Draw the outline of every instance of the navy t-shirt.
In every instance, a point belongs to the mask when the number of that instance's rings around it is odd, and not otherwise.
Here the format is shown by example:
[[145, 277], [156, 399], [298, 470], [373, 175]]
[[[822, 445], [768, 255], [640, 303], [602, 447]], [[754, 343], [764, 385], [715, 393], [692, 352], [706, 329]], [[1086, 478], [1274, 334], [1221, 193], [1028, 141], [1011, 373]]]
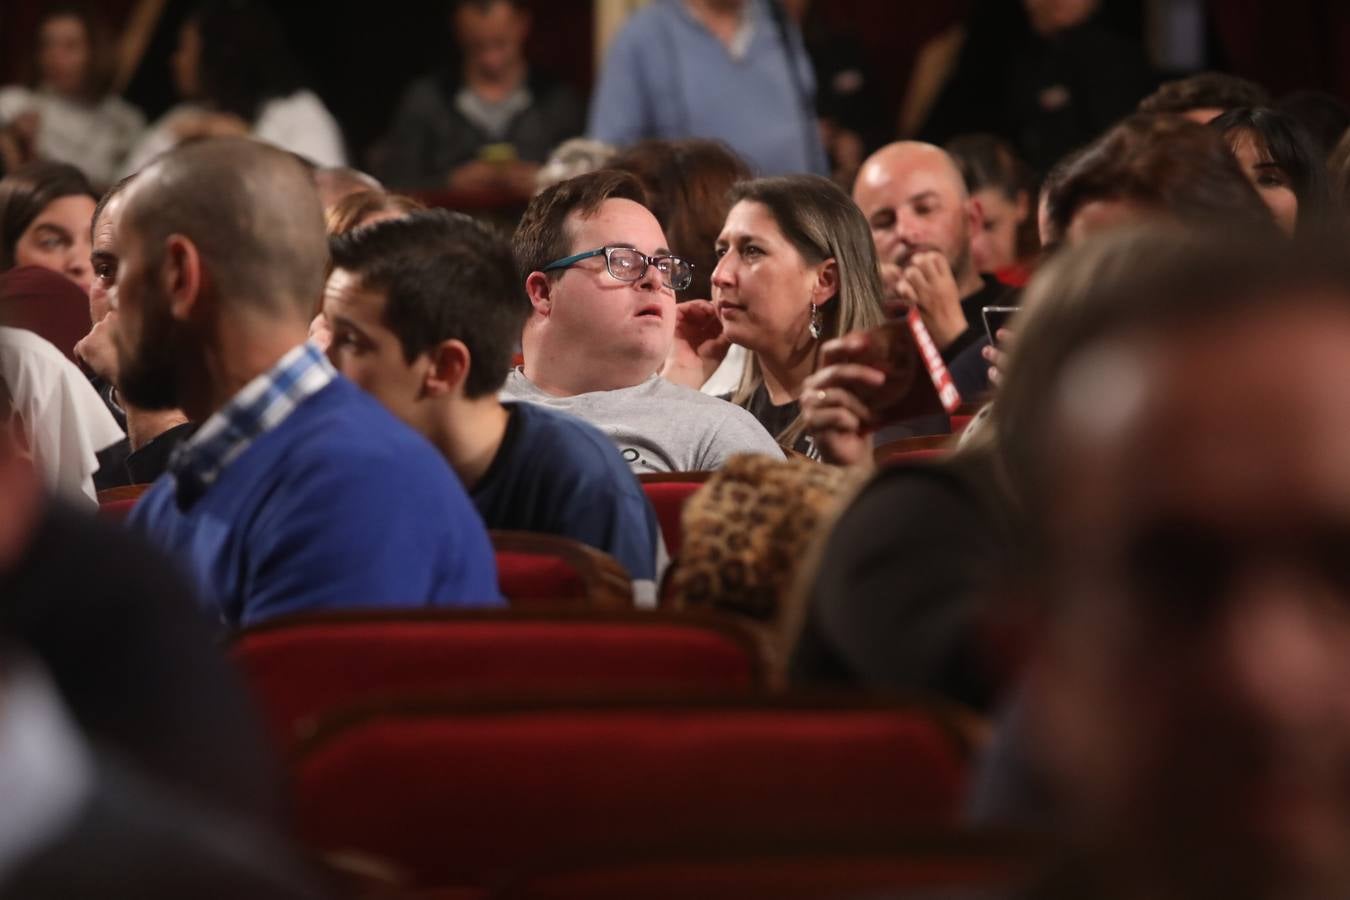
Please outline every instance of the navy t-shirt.
[[635, 580], [654, 580], [656, 573], [656, 551], [659, 528], [653, 511], [641, 487], [613, 443], [596, 428], [574, 417], [530, 403], [505, 403], [510, 416], [503, 442], [486, 473], [470, 493], [488, 529], [532, 531], [569, 537], [610, 554], [620, 562]]

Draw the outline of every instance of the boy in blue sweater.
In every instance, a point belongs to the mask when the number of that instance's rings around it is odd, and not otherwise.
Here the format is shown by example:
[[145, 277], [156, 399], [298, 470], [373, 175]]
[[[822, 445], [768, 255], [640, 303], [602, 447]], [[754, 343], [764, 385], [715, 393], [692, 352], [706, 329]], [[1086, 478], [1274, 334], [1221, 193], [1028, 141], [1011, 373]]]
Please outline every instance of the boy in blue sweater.
[[284, 613], [348, 608], [499, 605], [493, 552], [481, 520], [451, 472], [429, 445], [335, 371], [323, 354], [304, 342], [314, 301], [321, 295], [327, 256], [321, 209], [309, 173], [292, 155], [248, 140], [212, 140], [181, 147], [152, 164], [128, 189], [120, 230], [119, 313], [114, 334], [120, 363], [120, 390], [129, 402], [151, 409], [181, 407], [200, 427], [133, 512], [132, 523], [186, 567], [212, 610], [229, 627], [244, 627]]
[[334, 238], [330, 244], [334, 267], [325, 292], [325, 313], [334, 334], [330, 354], [340, 370], [435, 445], [466, 486], [489, 528], [561, 534], [605, 551], [622, 563], [636, 581], [636, 600], [654, 602], [659, 530], [648, 500], [614, 444], [593, 426], [568, 415], [529, 404], [504, 404], [497, 399], [529, 309], [509, 242], [467, 216], [428, 210], [365, 227]]

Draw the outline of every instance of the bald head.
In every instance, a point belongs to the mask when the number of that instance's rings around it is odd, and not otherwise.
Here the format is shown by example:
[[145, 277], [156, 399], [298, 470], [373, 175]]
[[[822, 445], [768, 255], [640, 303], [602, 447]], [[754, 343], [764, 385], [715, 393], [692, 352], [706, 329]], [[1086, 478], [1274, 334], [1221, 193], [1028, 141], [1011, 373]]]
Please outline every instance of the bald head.
[[913, 253], [932, 249], [945, 255], [959, 284], [966, 289], [978, 286], [978, 276], [971, 263], [970, 242], [980, 223], [978, 207], [971, 202], [962, 176], [954, 160], [940, 147], [920, 142], [898, 142], [887, 145], [870, 156], [861, 167], [853, 189], [853, 199], [867, 218], [880, 261], [905, 266]]
[[854, 187], [854, 198], [856, 203], [860, 191], [870, 191], [916, 172], [924, 172], [937, 180], [944, 181], [948, 190], [961, 199], [967, 196], [966, 186], [958, 165], [945, 150], [935, 145], [914, 141], [900, 141], [883, 146], [866, 159], [860, 169]]
[[323, 287], [327, 250], [323, 215], [311, 172], [287, 152], [247, 139], [218, 139], [190, 143], [163, 156], [140, 174], [127, 191], [121, 225], [125, 240], [136, 243], [149, 260], [156, 259], [169, 235], [179, 235], [192, 243], [200, 257], [206, 286], [223, 305], [242, 304], [278, 316], [308, 318]]

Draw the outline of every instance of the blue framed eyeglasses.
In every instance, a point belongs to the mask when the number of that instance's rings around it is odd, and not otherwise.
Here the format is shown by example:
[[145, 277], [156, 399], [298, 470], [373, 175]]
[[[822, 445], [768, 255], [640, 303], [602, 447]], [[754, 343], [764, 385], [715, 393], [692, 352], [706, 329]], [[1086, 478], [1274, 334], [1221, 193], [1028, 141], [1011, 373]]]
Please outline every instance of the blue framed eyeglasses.
[[608, 246], [568, 256], [545, 265], [541, 271], [549, 271], [569, 268], [578, 262], [588, 258], [604, 255], [608, 273], [617, 280], [623, 282], [636, 282], [645, 276], [649, 266], [655, 266], [661, 274], [665, 286], [678, 291], [687, 289], [693, 281], [693, 263], [675, 255], [648, 256], [631, 247]]

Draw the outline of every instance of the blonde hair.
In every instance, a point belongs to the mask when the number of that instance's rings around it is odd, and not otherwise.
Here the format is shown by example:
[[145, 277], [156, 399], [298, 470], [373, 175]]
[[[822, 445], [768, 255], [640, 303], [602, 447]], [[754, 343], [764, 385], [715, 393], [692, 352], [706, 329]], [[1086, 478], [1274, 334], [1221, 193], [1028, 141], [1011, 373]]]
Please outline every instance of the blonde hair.
[[[781, 232], [808, 264], [814, 265], [833, 258], [838, 268], [839, 284], [835, 302], [822, 306], [820, 342], [881, 324], [884, 318], [878, 260], [869, 227], [859, 208], [833, 181], [817, 175], [790, 175], [763, 178], [737, 183], [730, 192], [731, 206], [744, 200], [761, 204], [769, 210]], [[751, 352], [742, 379], [731, 400], [744, 408], [763, 383], [763, 371], [755, 353]], [[776, 439], [789, 449], [805, 432], [800, 414]]]

